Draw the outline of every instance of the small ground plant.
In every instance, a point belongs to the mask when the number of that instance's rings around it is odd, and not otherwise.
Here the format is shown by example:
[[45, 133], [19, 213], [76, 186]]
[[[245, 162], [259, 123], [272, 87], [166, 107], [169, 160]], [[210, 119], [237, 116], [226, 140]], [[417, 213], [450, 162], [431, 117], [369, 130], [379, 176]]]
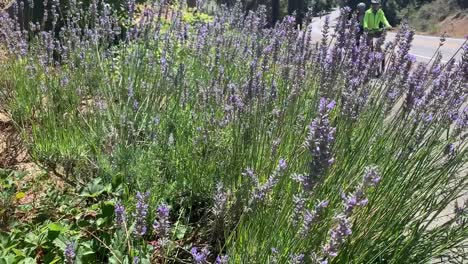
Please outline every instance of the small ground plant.
[[[348, 20], [349, 10], [344, 8], [333, 32], [327, 20], [320, 42], [312, 38], [311, 13], [305, 17], [303, 26], [298, 29], [294, 18], [289, 16], [273, 27], [268, 27], [264, 8], [244, 14], [242, 7], [220, 8], [213, 17], [186, 10], [183, 4], [170, 5], [159, 1], [149, 3], [138, 12], [133, 1], [127, 3], [128, 18], [123, 22], [105, 2], [92, 1], [89, 8], [71, 0], [65, 20], [55, 26], [61, 16], [56, 3], [46, 14], [53, 19], [53, 30], [45, 31], [42, 24], [31, 24], [28, 31], [5, 14], [0, 14], [0, 43], [9, 56], [0, 62], [0, 89], [2, 100], [27, 144], [30, 157], [47, 172], [61, 179], [69, 188], [57, 194], [57, 211], [16, 224], [2, 231], [0, 263], [48, 262], [93, 263], [429, 263], [453, 251], [463, 256], [468, 232], [466, 224], [467, 148], [468, 43], [461, 46], [462, 59], [442, 63], [439, 53], [428, 64], [418, 63], [409, 52], [414, 32], [404, 23], [393, 42], [378, 41], [384, 50], [375, 51], [356, 38], [357, 20]], [[377, 79], [374, 69], [386, 57], [386, 71]]]

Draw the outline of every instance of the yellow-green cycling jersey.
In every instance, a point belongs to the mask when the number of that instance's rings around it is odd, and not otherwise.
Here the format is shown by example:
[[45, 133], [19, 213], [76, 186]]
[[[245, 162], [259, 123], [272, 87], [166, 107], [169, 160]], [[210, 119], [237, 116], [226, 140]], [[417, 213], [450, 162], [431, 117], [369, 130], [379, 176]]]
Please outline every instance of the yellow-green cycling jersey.
[[374, 12], [371, 8], [365, 12], [363, 23], [364, 30], [376, 30], [380, 29], [380, 25], [383, 24], [385, 28], [389, 28], [391, 27], [382, 9], [378, 9], [380, 10]]

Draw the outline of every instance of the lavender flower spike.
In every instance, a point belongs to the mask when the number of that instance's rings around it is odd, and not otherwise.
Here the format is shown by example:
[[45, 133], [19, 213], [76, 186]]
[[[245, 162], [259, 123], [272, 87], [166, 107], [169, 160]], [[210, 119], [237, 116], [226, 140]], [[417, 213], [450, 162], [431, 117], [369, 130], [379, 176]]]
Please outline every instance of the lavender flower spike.
[[165, 204], [163, 203], [158, 207], [157, 211], [158, 219], [154, 221], [153, 226], [153, 228], [158, 235], [159, 235], [164, 242], [167, 238], [168, 239], [170, 227], [169, 216], [170, 211], [169, 207]]
[[319, 202], [315, 207], [313, 211], [307, 210], [305, 211], [304, 216], [303, 223], [300, 232], [303, 237], [307, 235], [311, 229], [323, 212], [328, 205], [330, 203], [326, 200]]
[[229, 261], [229, 257], [226, 255], [219, 255], [221, 256], [217, 256], [215, 263], [218, 264], [227, 264]]
[[327, 261], [331, 258], [337, 256], [339, 248], [344, 242], [346, 237], [352, 234], [351, 228], [351, 224], [349, 218], [352, 214], [355, 207], [359, 206], [363, 206], [367, 205], [368, 201], [365, 196], [365, 192], [367, 188], [372, 187], [377, 185], [381, 178], [377, 168], [373, 166], [369, 166], [371, 167], [366, 167], [362, 182], [355, 192], [347, 196], [343, 193], [342, 195], [344, 206], [344, 212], [335, 217], [337, 224], [330, 232], [330, 241], [324, 246], [323, 251], [325, 257], [322, 261]]
[[264, 201], [266, 197], [273, 189], [277, 184], [279, 181], [279, 177], [284, 174], [285, 171], [287, 167], [286, 161], [284, 159], [280, 159], [276, 169], [269, 177], [268, 179], [265, 183], [261, 185], [257, 184], [253, 195], [254, 199], [254, 201]]
[[292, 255], [291, 258], [290, 263], [293, 264], [301, 264], [306, 262], [304, 261], [305, 255], [303, 254], [298, 254], [296, 255]]
[[377, 167], [373, 166], [369, 166], [371, 167], [366, 167], [365, 170], [363, 182], [364, 186], [368, 187], [375, 186], [380, 182], [381, 178], [381, 177], [378, 171]]
[[351, 224], [348, 218], [344, 215], [339, 215], [334, 219], [337, 221], [337, 225], [330, 233], [331, 240], [329, 242], [323, 249], [324, 254], [328, 258], [337, 256], [338, 254], [339, 247], [344, 243], [346, 237], [347, 237], [352, 234], [351, 228]]
[[145, 235], [147, 230], [146, 221], [148, 210], [147, 198], [149, 197], [149, 193], [142, 194], [138, 191], [136, 196], [137, 200], [136, 209], [134, 215], [135, 219], [135, 228], [134, 233], [137, 237], [141, 237]]
[[336, 128], [332, 127], [329, 120], [329, 114], [335, 106], [335, 101], [330, 101], [324, 98], [320, 98], [319, 109], [317, 117], [313, 120], [309, 127], [309, 133], [306, 141], [306, 145], [308, 148], [311, 156], [310, 169], [310, 173], [305, 182], [305, 189], [310, 190], [319, 180], [334, 161], [332, 150], [332, 146], [335, 140], [335, 136]]
[[197, 247], [193, 247], [190, 251], [193, 259], [196, 264], [203, 264], [207, 263], [207, 257], [208, 257], [210, 253], [208, 249], [206, 248], [204, 248], [200, 250], [199, 251]]
[[125, 207], [121, 204], [121, 201], [118, 201], [115, 205], [114, 214], [115, 212], [115, 219], [116, 223], [118, 226], [122, 226], [125, 223], [126, 219]]
[[75, 243], [73, 242], [71, 242], [67, 244], [64, 252], [65, 259], [65, 263], [70, 264], [76, 263], [75, 262], [76, 255], [75, 248]]
[[223, 185], [222, 183], [218, 183], [216, 187], [216, 192], [214, 196], [214, 203], [212, 211], [213, 213], [216, 217], [220, 217], [223, 213], [226, 207], [227, 201], [227, 194], [223, 187]]

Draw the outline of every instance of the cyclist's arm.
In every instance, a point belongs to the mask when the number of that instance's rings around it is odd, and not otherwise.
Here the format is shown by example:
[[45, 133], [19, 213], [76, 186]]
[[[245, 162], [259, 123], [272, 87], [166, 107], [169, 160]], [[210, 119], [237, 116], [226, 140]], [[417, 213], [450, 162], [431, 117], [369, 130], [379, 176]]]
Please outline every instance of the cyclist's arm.
[[389, 23], [383, 11], [381, 9], [381, 18], [383, 25], [384, 23], [385, 28], [390, 28], [392, 27]]
[[365, 31], [369, 30], [368, 26], [368, 22], [369, 16], [367, 12], [366, 11], [363, 21], [363, 27]]

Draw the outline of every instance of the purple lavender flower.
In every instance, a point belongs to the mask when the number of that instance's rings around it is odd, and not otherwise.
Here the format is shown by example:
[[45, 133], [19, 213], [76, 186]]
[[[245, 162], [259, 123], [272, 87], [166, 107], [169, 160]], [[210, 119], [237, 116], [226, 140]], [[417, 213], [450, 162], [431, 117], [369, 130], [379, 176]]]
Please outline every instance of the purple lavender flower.
[[275, 139], [272, 144], [272, 146], [271, 150], [272, 156], [276, 155], [278, 148], [281, 142], [281, 140], [279, 139]]
[[337, 223], [336, 227], [333, 228], [330, 233], [330, 241], [323, 247], [323, 252], [326, 258], [325, 259], [337, 256], [339, 248], [344, 242], [347, 237], [352, 234], [351, 224], [348, 218], [344, 215], [339, 215], [334, 218]]
[[294, 264], [300, 264], [305, 263], [304, 261], [305, 255], [303, 254], [294, 254], [296, 255], [292, 255], [289, 263]]
[[453, 122], [455, 126], [451, 136], [454, 138], [460, 138], [462, 142], [463, 140], [466, 136], [466, 131], [468, 127], [468, 107], [464, 107], [461, 111], [461, 112], [457, 114], [454, 121]]
[[127, 94], [128, 98], [133, 98], [134, 94], [134, 91], [132, 86], [130, 84], [127, 90]]
[[316, 222], [323, 212], [328, 206], [329, 202], [325, 200], [320, 202], [315, 206], [315, 207], [313, 211], [307, 210], [305, 212], [302, 226], [300, 230], [301, 235], [304, 237], [308, 234], [312, 227]]
[[216, 188], [216, 192], [214, 198], [213, 213], [215, 216], [216, 217], [220, 217], [223, 213], [226, 207], [227, 201], [227, 194], [223, 187], [223, 185], [221, 182], [217, 184]]
[[296, 226], [300, 223], [303, 217], [304, 213], [305, 203], [305, 199], [302, 194], [296, 195], [295, 193], [293, 196], [293, 200], [294, 206], [293, 213], [291, 218], [292, 222], [293, 225]]
[[347, 216], [351, 215], [355, 207], [359, 206], [363, 206], [367, 205], [368, 201], [365, 197], [363, 192], [362, 189], [358, 189], [355, 193], [348, 195], [348, 196], [343, 193], [341, 195], [343, 200], [344, 208], [345, 206], [345, 211], [344, 211]]
[[115, 219], [117, 226], [123, 226], [126, 220], [126, 215], [125, 208], [121, 203], [121, 201], [118, 201], [115, 206], [114, 211], [115, 215]]
[[170, 210], [167, 204], [163, 203], [158, 207], [157, 212], [158, 219], [155, 220], [153, 224], [153, 228], [160, 238], [164, 239], [162, 240], [168, 239], [169, 232], [170, 228], [169, 216]]
[[287, 166], [287, 164], [285, 160], [284, 159], [280, 159], [278, 165], [278, 170], [282, 171], [286, 170]]
[[256, 185], [258, 185], [258, 179], [253, 170], [254, 169], [252, 169], [248, 167], [245, 171], [245, 172], [242, 173], [242, 175], [247, 177]]
[[363, 181], [365, 187], [371, 187], [375, 186], [380, 182], [381, 178], [379, 171], [378, 173], [378, 168], [375, 166], [368, 166], [370, 167], [366, 167], [365, 170], [364, 174]]
[[136, 112], [139, 108], [139, 102], [136, 100], [134, 100], [133, 104], [133, 108]]
[[250, 202], [255, 202], [264, 201], [266, 197], [273, 189], [279, 181], [279, 177], [283, 174], [287, 166], [286, 162], [284, 159], [280, 159], [280, 160], [275, 170], [269, 177], [265, 183], [260, 185], [258, 181], [253, 194], [253, 200]]
[[456, 149], [454, 144], [453, 143], [449, 143], [445, 148], [445, 154], [450, 158], [451, 158], [455, 157], [456, 153]]
[[305, 188], [310, 191], [334, 161], [332, 152], [332, 148], [335, 138], [334, 138], [336, 129], [330, 125], [330, 122], [328, 116], [331, 111], [335, 106], [335, 101], [330, 101], [324, 98], [320, 99], [318, 116], [313, 120], [309, 127], [309, 133], [306, 141], [306, 145], [308, 148], [311, 155], [310, 169], [310, 173], [305, 183]]
[[229, 256], [225, 255], [221, 255], [217, 256], [215, 263], [218, 264], [228, 264], [229, 260]]
[[408, 79], [407, 83], [408, 87], [408, 91], [405, 102], [404, 111], [408, 112], [416, 108], [421, 104], [424, 94], [424, 81], [427, 75], [427, 71], [424, 65], [419, 65], [416, 70], [412, 73]]
[[368, 200], [365, 196], [365, 192], [369, 187], [373, 187], [377, 185], [380, 181], [381, 177], [376, 166], [370, 166], [365, 168], [362, 184], [357, 189], [354, 193], [347, 195], [343, 193], [341, 194], [343, 202], [345, 208], [344, 212], [346, 216], [352, 215], [354, 208], [360, 206], [364, 206], [368, 204]]
[[146, 219], [148, 211], [148, 207], [147, 200], [149, 196], [149, 192], [142, 194], [138, 191], [136, 196], [137, 202], [135, 211], [133, 215], [135, 218], [135, 226], [134, 233], [136, 237], [141, 237], [145, 235], [147, 230], [146, 221]]
[[64, 252], [65, 259], [65, 263], [70, 264], [76, 263], [75, 262], [76, 255], [75, 248], [75, 243], [73, 242], [71, 242], [67, 244]]
[[207, 257], [208, 257], [210, 253], [208, 249], [206, 248], [202, 248], [200, 251], [197, 247], [193, 247], [190, 251], [193, 259], [196, 264], [203, 264], [207, 263]]
[[352, 233], [349, 218], [352, 214], [355, 207], [367, 205], [368, 201], [364, 194], [364, 192], [367, 188], [375, 186], [380, 182], [381, 177], [378, 170], [375, 166], [366, 167], [362, 183], [355, 192], [347, 196], [343, 194], [342, 195], [344, 207], [344, 212], [335, 217], [337, 224], [330, 232], [330, 241], [324, 246], [323, 251], [325, 258], [322, 260], [327, 261], [331, 258], [337, 256], [339, 248], [344, 242], [346, 238]]

